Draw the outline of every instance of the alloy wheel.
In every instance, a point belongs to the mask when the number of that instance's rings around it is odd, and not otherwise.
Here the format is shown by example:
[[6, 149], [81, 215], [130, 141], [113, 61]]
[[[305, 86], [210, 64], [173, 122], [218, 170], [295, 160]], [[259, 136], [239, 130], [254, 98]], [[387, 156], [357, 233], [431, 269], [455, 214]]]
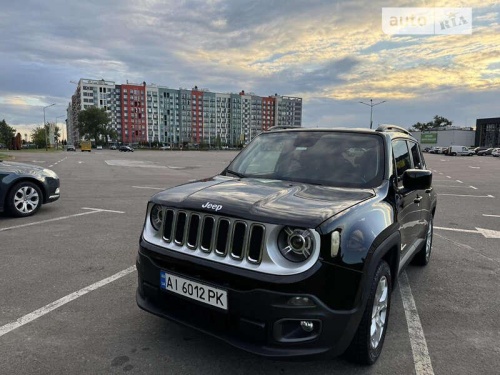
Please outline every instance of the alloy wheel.
[[377, 348], [380, 342], [384, 332], [386, 321], [388, 306], [389, 291], [388, 286], [388, 282], [386, 276], [382, 276], [379, 281], [377, 287], [374, 300], [372, 312], [370, 332], [370, 342], [373, 349]]
[[18, 189], [14, 195], [14, 206], [20, 213], [24, 214], [28, 214], [35, 211], [40, 203], [40, 197], [37, 191], [33, 187], [29, 186], [23, 186]]

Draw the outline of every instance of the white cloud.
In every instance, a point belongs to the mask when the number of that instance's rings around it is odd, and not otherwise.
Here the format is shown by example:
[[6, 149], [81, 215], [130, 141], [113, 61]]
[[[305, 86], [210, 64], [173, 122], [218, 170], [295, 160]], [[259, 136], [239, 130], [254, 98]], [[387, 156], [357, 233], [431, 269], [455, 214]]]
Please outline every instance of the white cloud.
[[[118, 82], [143, 81], [174, 87], [207, 87], [213, 91], [236, 92], [242, 89], [264, 95], [276, 93], [301, 96], [305, 99], [304, 120], [329, 124], [336, 120], [364, 124], [365, 112], [352, 103], [373, 98], [389, 99], [388, 104], [377, 108], [377, 113], [402, 118], [410, 112], [416, 122], [432, 118], [438, 108], [430, 110], [426, 98], [432, 96], [435, 102], [449, 103], [449, 117], [464, 117], [465, 107], [469, 113], [495, 112], [500, 85], [498, 63], [499, 5], [478, 0], [423, 2], [392, 1], [391, 6], [473, 7], [473, 35], [430, 37], [384, 35], [381, 29], [381, 10], [387, 2], [311, 0], [289, 0], [285, 2], [216, 0], [208, 1], [176, 1], [128, 0], [105, 2], [90, 2], [55, 0], [47, 2], [28, 0], [4, 4], [0, 16], [0, 31], [4, 45], [0, 53], [0, 112], [10, 125], [37, 124], [44, 103], [57, 102], [57, 112], [63, 113], [75, 88], [69, 81], [81, 78], [102, 78]], [[464, 94], [482, 97], [484, 101], [473, 106]]]

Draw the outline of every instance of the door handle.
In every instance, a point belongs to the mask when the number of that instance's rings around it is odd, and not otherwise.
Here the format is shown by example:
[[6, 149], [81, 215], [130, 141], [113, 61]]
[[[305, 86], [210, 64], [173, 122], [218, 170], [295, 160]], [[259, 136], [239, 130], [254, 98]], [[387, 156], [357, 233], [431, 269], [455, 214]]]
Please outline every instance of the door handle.
[[422, 198], [422, 197], [417, 195], [414, 200], [414, 203], [419, 204], [421, 202]]

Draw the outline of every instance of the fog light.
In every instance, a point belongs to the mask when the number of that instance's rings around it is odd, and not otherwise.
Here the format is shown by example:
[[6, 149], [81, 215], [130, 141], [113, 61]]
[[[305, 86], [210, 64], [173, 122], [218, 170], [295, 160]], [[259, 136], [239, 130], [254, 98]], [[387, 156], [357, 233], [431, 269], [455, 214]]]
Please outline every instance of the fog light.
[[300, 324], [301, 328], [306, 332], [312, 332], [314, 328], [314, 323], [311, 321], [301, 321]]
[[307, 320], [289, 319], [282, 319], [274, 323], [273, 328], [273, 337], [277, 342], [286, 343], [297, 343], [304, 342], [316, 339], [321, 333], [322, 324], [320, 320], [314, 319]]
[[296, 296], [289, 299], [287, 303], [288, 305], [306, 307], [312, 307], [316, 306], [314, 302], [310, 299], [307, 297]]

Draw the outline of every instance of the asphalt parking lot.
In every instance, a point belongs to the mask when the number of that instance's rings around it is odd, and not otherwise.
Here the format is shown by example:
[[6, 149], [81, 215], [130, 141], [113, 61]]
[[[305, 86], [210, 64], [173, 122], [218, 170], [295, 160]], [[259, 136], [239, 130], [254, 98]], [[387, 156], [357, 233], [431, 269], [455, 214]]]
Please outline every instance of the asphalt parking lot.
[[15, 160], [52, 168], [61, 178], [61, 200], [43, 207], [34, 217], [15, 219], [0, 215], [0, 373], [14, 374], [265, 374], [497, 374], [500, 367], [500, 188], [500, 157], [453, 157], [425, 154], [427, 162], [434, 174], [434, 186], [438, 194], [438, 208], [435, 224], [432, 262], [425, 268], [409, 267], [394, 294], [389, 326], [383, 352], [378, 362], [372, 367], [357, 367], [342, 359], [286, 362], [263, 359], [231, 347], [221, 341], [143, 312], [135, 304], [136, 275], [134, 264], [147, 201], [152, 194], [166, 187], [213, 175], [221, 171], [236, 154], [231, 151], [210, 152], [140, 151], [125, 153], [109, 151], [41, 153], [15, 152]]

